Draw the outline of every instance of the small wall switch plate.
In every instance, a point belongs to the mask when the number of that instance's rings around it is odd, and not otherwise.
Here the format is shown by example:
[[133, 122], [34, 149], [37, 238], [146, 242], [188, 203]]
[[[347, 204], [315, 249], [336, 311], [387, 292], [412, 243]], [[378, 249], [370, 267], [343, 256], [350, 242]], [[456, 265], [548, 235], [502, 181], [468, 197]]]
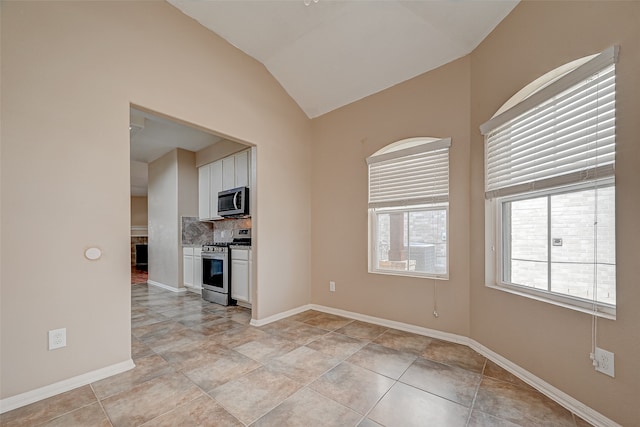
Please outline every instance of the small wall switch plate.
[[595, 369], [599, 372], [603, 373], [612, 377], [614, 377], [614, 353], [596, 347], [595, 352], [595, 359], [597, 363]]
[[334, 281], [330, 281], [329, 283], [330, 287], [330, 291], [333, 292], [335, 292], [335, 283]]
[[66, 347], [66, 328], [60, 328], [62, 329], [50, 330], [49, 333], [49, 350], [52, 350], [60, 348]]

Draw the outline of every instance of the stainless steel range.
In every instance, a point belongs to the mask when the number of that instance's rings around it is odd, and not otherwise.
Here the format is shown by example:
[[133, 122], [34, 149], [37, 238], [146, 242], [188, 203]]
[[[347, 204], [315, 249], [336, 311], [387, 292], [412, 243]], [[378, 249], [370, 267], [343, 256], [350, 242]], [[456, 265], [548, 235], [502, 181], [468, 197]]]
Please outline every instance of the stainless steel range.
[[203, 279], [202, 280], [202, 296], [205, 300], [223, 305], [234, 305], [236, 301], [231, 298], [230, 250], [229, 245], [251, 245], [251, 229], [234, 230], [233, 240], [228, 242], [214, 242], [213, 244], [203, 245], [202, 250]]

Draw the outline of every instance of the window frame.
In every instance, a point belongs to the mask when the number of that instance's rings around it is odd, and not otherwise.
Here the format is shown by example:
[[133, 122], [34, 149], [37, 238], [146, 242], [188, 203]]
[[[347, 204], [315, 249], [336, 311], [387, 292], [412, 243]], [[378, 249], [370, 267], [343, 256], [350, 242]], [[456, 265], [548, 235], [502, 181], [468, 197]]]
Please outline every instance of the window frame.
[[[377, 274], [423, 278], [429, 278], [437, 280], [449, 280], [450, 247], [449, 242], [449, 202], [441, 203], [425, 205], [401, 206], [397, 206], [377, 208], [368, 208], [369, 223], [368, 272], [373, 274]], [[404, 213], [430, 211], [441, 211], [445, 210], [446, 220], [446, 254], [445, 273], [441, 274], [404, 270], [395, 270], [378, 268], [378, 258], [379, 250], [377, 229], [378, 231], [378, 215], [391, 212], [396, 213]]]
[[[595, 187], [592, 182], [514, 195], [499, 197], [487, 201], [487, 210], [495, 213], [492, 243], [494, 256], [494, 270], [487, 274], [486, 286], [492, 288], [550, 303], [556, 305], [591, 314], [595, 311], [600, 317], [615, 319], [616, 311], [616, 306], [611, 304], [573, 296], [563, 293], [535, 288], [525, 285], [516, 284], [504, 281], [503, 276], [505, 265], [504, 241], [505, 235], [503, 208], [504, 203], [570, 193], [597, 188], [615, 187], [615, 180], [610, 177], [598, 181]], [[551, 260], [547, 259], [547, 265], [551, 266]]]
[[[445, 280], [449, 280], [449, 256], [450, 252], [449, 243], [449, 232], [450, 156], [451, 138], [415, 137], [390, 143], [367, 158], [368, 170], [367, 180], [368, 188], [368, 273]], [[426, 210], [445, 211], [446, 219], [446, 270], [444, 274], [411, 271], [407, 270], [395, 270], [378, 268], [379, 246], [377, 231], [378, 227], [378, 215], [390, 212], [399, 212], [408, 213]], [[417, 198], [412, 194], [410, 189], [400, 197], [372, 201], [372, 184], [371, 165], [379, 162], [383, 162], [406, 158], [416, 155], [432, 152], [437, 156], [446, 148], [446, 194], [429, 192], [427, 196], [423, 195]], [[442, 184], [437, 179], [433, 185]]]
[[[504, 282], [503, 273], [505, 266], [503, 250], [504, 239], [503, 206], [505, 202], [529, 199], [544, 196], [612, 186], [615, 192], [615, 150], [613, 163], [600, 166], [596, 163], [595, 168], [572, 173], [573, 175], [561, 175], [549, 178], [489, 190], [486, 185], [487, 175], [487, 139], [485, 139], [484, 173], [485, 177], [485, 286], [521, 296], [601, 317], [615, 320], [617, 305], [586, 298], [576, 297], [567, 294]], [[524, 88], [505, 103], [491, 119], [480, 126], [481, 134], [486, 135], [529, 112], [561, 93], [605, 70], [617, 62], [618, 46], [612, 46], [601, 53], [580, 59], [561, 66], [542, 76]], [[617, 229], [614, 235], [617, 241]]]

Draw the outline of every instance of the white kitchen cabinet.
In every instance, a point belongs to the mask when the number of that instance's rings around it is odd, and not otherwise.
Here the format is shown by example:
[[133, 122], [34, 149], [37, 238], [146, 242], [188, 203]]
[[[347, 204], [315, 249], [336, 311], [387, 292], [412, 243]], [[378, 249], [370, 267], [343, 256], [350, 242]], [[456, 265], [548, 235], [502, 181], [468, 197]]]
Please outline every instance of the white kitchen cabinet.
[[202, 287], [202, 265], [201, 248], [187, 247], [183, 247], [183, 285], [188, 288], [190, 288], [195, 291], [199, 291]]
[[194, 287], [194, 251], [192, 247], [183, 247], [183, 285], [186, 287]]
[[222, 183], [223, 177], [223, 164], [222, 160], [219, 160], [210, 164], [210, 210], [210, 219], [221, 219], [222, 217], [218, 215], [218, 193], [223, 191]]
[[249, 155], [250, 151], [246, 150], [241, 152], [234, 155], [235, 179], [235, 187], [250, 187], [250, 176], [249, 172], [250, 168], [249, 161]]
[[248, 249], [231, 249], [231, 294], [232, 298], [240, 302], [251, 303], [250, 275], [249, 260], [251, 251]]
[[215, 220], [223, 218], [217, 214], [218, 193], [227, 190], [239, 187], [249, 187], [251, 182], [250, 157], [250, 150], [246, 150], [202, 166], [198, 168], [199, 184], [198, 190], [199, 212], [199, 220]]
[[203, 273], [202, 266], [202, 255], [201, 257], [202, 248], [194, 248], [194, 260], [193, 267], [194, 265], [193, 271], [194, 279], [193, 281], [195, 290], [202, 290], [202, 274]]
[[232, 189], [236, 187], [235, 182], [235, 155], [222, 159], [222, 191]]
[[[198, 168], [198, 197], [199, 217], [201, 220], [211, 218], [210, 200], [211, 196], [211, 169], [207, 164], [205, 166]], [[217, 213], [217, 207], [215, 212]]]

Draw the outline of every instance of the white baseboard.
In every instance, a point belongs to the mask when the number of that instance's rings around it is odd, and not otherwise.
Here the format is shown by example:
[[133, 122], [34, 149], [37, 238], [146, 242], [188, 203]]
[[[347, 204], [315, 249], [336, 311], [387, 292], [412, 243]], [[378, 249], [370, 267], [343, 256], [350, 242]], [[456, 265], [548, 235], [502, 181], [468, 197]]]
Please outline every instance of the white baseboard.
[[83, 374], [23, 393], [0, 400], [0, 413], [4, 413], [27, 405], [68, 391], [132, 369], [135, 367], [133, 360], [129, 360], [112, 365]]
[[147, 284], [164, 289], [176, 293], [184, 293], [188, 290], [185, 288], [178, 288], [158, 282], [151, 280], [147, 280]]
[[311, 309], [311, 305], [306, 305], [293, 309], [283, 312], [261, 319], [251, 319], [250, 324], [252, 326], [258, 327], [283, 319], [310, 309]]
[[472, 339], [468, 339], [469, 343], [468, 346], [503, 368], [548, 397], [568, 410], [574, 413], [595, 426], [610, 427], [622, 427], [619, 424], [596, 411], [574, 398], [500, 355]]
[[309, 304], [256, 321], [251, 321], [252, 326], [262, 326], [270, 323], [310, 309], [362, 321], [417, 334], [468, 346], [503, 368], [551, 399], [595, 426], [608, 427], [622, 427], [622, 426], [536, 376], [519, 366], [472, 339], [464, 336], [371, 316], [315, 304]]
[[409, 324], [357, 313], [329, 307], [313, 304], [307, 306], [311, 309], [327, 313], [341, 316], [374, 324], [430, 337], [440, 339], [451, 342], [468, 345], [468, 338], [463, 336], [446, 332], [431, 329]]

